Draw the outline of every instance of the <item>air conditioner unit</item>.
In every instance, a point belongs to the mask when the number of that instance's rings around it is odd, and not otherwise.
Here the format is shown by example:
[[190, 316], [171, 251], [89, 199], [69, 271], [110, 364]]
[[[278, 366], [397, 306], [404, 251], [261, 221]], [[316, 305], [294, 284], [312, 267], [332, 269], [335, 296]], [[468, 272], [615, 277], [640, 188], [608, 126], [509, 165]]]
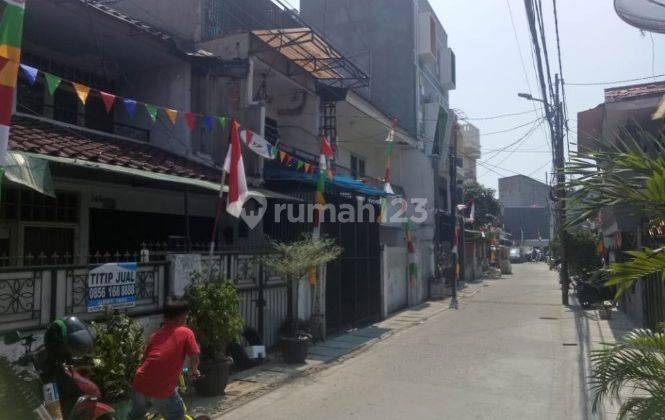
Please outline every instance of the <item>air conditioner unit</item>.
[[420, 58], [430, 62], [435, 63], [437, 59], [437, 29], [436, 20], [431, 13], [425, 12], [419, 14], [419, 26], [418, 53]]
[[440, 81], [444, 89], [451, 90], [455, 89], [456, 85], [456, 70], [455, 55], [452, 49], [448, 48], [444, 54], [444, 58], [441, 64], [440, 75]]

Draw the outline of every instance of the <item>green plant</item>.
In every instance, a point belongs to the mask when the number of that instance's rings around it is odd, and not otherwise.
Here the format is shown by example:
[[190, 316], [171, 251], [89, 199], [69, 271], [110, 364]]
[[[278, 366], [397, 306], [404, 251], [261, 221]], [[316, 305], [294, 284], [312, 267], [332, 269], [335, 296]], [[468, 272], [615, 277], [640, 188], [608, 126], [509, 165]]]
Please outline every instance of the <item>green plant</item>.
[[243, 328], [243, 320], [239, 310], [239, 300], [236, 287], [231, 281], [222, 279], [219, 275], [211, 281], [205, 281], [202, 273], [193, 273], [192, 282], [185, 291], [185, 298], [188, 302], [190, 309], [188, 323], [195, 332], [200, 345], [203, 358], [213, 361], [224, 360], [226, 348], [230, 342], [239, 338]]
[[310, 268], [325, 264], [338, 258], [344, 250], [335, 244], [334, 239], [321, 238], [317, 239], [307, 235], [303, 235], [300, 240], [290, 243], [271, 241], [272, 246], [276, 253], [264, 258], [263, 262], [271, 273], [279, 276], [287, 281], [287, 305], [288, 321], [292, 335], [298, 331], [297, 319], [298, 309], [298, 287], [300, 279], [304, 277]]
[[[568, 225], [576, 225], [595, 218], [605, 207], [619, 207], [624, 214], [637, 216], [656, 229], [661, 229], [665, 222], [665, 138], [656, 136], [645, 130], [639, 129], [633, 132], [625, 130], [618, 134], [615, 142], [610, 141], [599, 143], [594, 151], [577, 153], [568, 161], [566, 172], [569, 178], [567, 185], [569, 192], [570, 208], [575, 209], [575, 216], [569, 220]], [[617, 298], [631, 287], [637, 280], [665, 272], [665, 247], [653, 250], [649, 249], [628, 251], [629, 260], [611, 264], [608, 271], [608, 285], [617, 285]]]
[[[597, 411], [604, 400], [608, 398], [621, 403], [618, 418], [652, 419], [665, 418], [665, 335], [662, 330], [654, 331], [643, 329], [636, 329], [625, 335], [617, 344], [605, 344], [603, 349], [593, 351], [591, 355], [592, 366], [591, 387], [593, 402], [593, 410]], [[619, 393], [626, 385], [636, 390], [636, 394], [620, 400]]]
[[91, 370], [91, 378], [100, 388], [105, 399], [109, 401], [119, 401], [129, 399], [131, 394], [131, 382], [137, 369], [141, 363], [145, 346], [142, 327], [137, 321], [118, 311], [107, 310], [100, 321], [92, 322], [91, 326], [96, 335], [93, 354], [94, 364]]
[[566, 254], [568, 258], [568, 268], [571, 275], [579, 277], [584, 280], [589, 279], [594, 272], [602, 267], [602, 262], [598, 253], [596, 243], [597, 239], [595, 233], [587, 229], [577, 229], [568, 235], [566, 241], [567, 250]]
[[495, 196], [496, 191], [476, 182], [472, 182], [464, 184], [464, 195], [463, 193], [464, 202], [468, 202], [473, 199], [475, 207], [475, 221], [477, 225], [495, 224], [501, 215], [501, 207], [499, 202]]

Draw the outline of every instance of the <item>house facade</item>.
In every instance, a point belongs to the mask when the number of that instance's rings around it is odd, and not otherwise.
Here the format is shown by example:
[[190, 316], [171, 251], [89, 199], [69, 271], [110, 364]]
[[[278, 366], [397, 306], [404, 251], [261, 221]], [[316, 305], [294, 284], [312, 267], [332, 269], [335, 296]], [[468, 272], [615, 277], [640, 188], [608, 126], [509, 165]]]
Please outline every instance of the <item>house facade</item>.
[[499, 189], [499, 200], [502, 207], [504, 230], [511, 234], [514, 242], [524, 246], [547, 246], [552, 233], [551, 216], [551, 207], [550, 193], [551, 189], [548, 185], [523, 175], [510, 176], [498, 179]]

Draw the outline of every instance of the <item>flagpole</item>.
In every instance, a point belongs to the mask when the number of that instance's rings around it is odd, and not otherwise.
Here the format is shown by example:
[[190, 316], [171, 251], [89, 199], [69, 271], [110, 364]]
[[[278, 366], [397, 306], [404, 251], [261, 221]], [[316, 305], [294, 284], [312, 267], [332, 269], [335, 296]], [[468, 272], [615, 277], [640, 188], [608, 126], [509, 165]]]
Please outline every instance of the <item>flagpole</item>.
[[220, 185], [219, 198], [216, 211], [215, 219], [212, 231], [210, 244], [209, 251], [209, 280], [213, 279], [212, 278], [212, 268], [213, 260], [212, 262], [215, 246], [215, 242], [218, 225], [220, 220], [223, 206], [223, 189], [226, 175], [226, 171], [222, 169], [221, 181]]

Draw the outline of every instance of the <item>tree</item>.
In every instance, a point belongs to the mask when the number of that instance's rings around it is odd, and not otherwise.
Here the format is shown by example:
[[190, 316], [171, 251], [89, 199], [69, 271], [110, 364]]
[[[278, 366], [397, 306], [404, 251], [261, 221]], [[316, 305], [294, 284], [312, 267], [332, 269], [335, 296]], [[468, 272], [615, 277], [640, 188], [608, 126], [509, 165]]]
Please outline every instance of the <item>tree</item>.
[[496, 190], [484, 186], [476, 182], [473, 182], [464, 184], [464, 202], [467, 203], [473, 199], [475, 204], [475, 220], [478, 225], [490, 224], [495, 222], [501, 215], [501, 207], [499, 202], [495, 197]]
[[310, 269], [337, 259], [342, 254], [343, 249], [335, 244], [333, 239], [322, 238], [317, 239], [307, 235], [303, 235], [300, 240], [290, 243], [271, 241], [272, 246], [276, 253], [265, 258], [264, 262], [270, 273], [283, 277], [287, 283], [287, 306], [288, 326], [292, 334], [297, 333], [298, 313], [298, 286], [301, 279], [307, 274]]

